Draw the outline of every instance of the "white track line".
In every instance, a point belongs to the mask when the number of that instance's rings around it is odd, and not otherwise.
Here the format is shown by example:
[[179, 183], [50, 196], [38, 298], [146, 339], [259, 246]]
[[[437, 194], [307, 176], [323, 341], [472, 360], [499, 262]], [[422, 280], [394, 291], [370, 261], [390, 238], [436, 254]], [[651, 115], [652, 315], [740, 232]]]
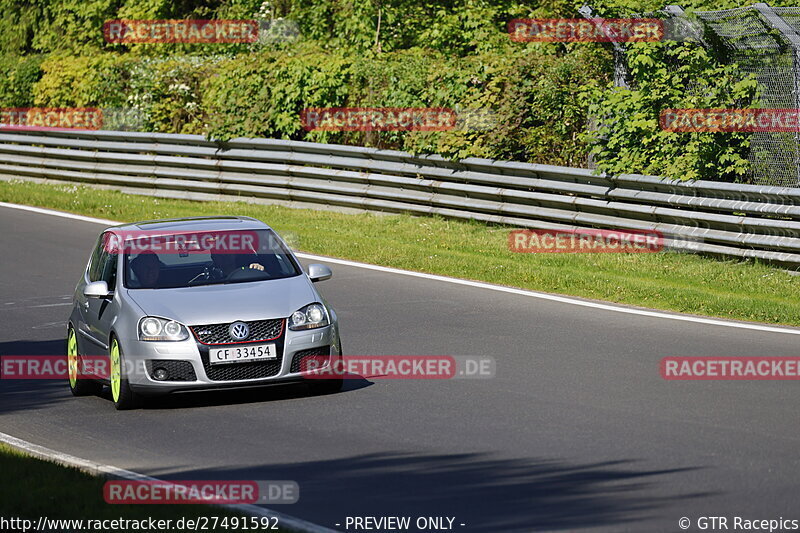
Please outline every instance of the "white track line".
[[295, 253], [299, 257], [314, 260], [415, 277], [485, 289], [530, 297], [603, 310], [637, 315], [658, 318], [684, 321], [716, 326], [720, 326], [754, 330], [773, 333], [783, 333], [800, 335], [800, 329], [794, 329], [787, 327], [778, 327], [762, 325], [755, 323], [735, 322], [689, 315], [671, 314], [663, 312], [624, 307], [585, 300], [581, 300], [557, 295], [475, 281], [461, 279], [361, 263], [322, 256], [302, 253]]
[[4, 207], [26, 211], [42, 214], [66, 218], [83, 221], [96, 224], [102, 224], [110, 226], [121, 224], [120, 222], [109, 220], [90, 217], [69, 213], [43, 208], [35, 207], [24, 205], [0, 202], [0, 207]]
[[[92, 474], [139, 481], [159, 481], [169, 483], [169, 480], [163, 480], [116, 467], [86, 460], [38, 445], [29, 442], [0, 432], [0, 441], [27, 454], [70, 467], [75, 467]], [[215, 506], [250, 515], [277, 518], [280, 527], [301, 532], [322, 533], [335, 532], [335, 531], [285, 514], [252, 504], [227, 504]]]
[[[585, 307], [627, 314], [696, 323], [713, 326], [728, 327], [773, 333], [800, 335], [800, 329], [796, 328], [768, 326], [755, 323], [739, 322], [670, 313], [615, 305], [510, 287], [475, 281], [417, 272], [304, 253], [295, 253], [298, 257], [382, 272], [419, 278], [490, 290]], [[0, 207], [4, 207], [110, 226], [120, 224], [120, 222], [95, 218], [47, 209], [0, 202]]]

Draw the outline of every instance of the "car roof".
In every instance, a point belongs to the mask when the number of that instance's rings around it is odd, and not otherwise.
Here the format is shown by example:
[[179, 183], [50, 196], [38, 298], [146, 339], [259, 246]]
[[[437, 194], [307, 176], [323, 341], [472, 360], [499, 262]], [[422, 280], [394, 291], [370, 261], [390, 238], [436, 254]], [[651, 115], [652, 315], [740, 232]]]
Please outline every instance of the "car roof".
[[192, 217], [152, 220], [142, 221], [114, 226], [113, 229], [132, 231], [136, 230], [177, 232], [241, 230], [270, 229], [268, 225], [252, 217], [238, 216], [208, 216], [204, 217]]

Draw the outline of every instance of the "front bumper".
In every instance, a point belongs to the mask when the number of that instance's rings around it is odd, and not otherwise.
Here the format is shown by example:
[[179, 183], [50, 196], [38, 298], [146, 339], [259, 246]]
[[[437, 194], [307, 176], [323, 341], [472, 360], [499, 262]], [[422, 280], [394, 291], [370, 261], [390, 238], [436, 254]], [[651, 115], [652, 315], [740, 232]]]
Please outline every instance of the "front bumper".
[[[340, 343], [337, 328], [335, 324], [318, 329], [302, 331], [285, 330], [280, 338], [274, 340], [279, 355], [277, 359], [265, 361], [261, 360], [214, 365], [209, 364], [209, 346], [201, 343], [194, 338], [179, 342], [147, 342], [136, 339], [122, 340], [129, 384], [135, 392], [147, 395], [157, 395], [185, 391], [251, 387], [290, 382], [303, 381], [299, 363], [300, 358], [309, 355], [328, 355], [332, 361], [341, 355]], [[167, 370], [168, 378], [161, 380], [155, 379], [154, 373], [159, 367]]]

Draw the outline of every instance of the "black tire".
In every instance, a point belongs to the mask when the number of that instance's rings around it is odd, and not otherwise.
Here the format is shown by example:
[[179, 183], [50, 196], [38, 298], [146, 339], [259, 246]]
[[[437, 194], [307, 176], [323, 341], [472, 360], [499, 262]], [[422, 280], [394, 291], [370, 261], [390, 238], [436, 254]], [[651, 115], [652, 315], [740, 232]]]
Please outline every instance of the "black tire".
[[[112, 375], [109, 376], [112, 400], [117, 410], [128, 410], [138, 408], [141, 404], [141, 397], [134, 392], [130, 387], [126, 374], [126, 366], [123, 352], [116, 338], [112, 336], [109, 348], [109, 357], [111, 364], [111, 371]], [[114, 384], [115, 380], [114, 375], [118, 368], [119, 374], [119, 387], [117, 391]], [[114, 354], [116, 349], [118, 357], [116, 364]]]
[[[97, 395], [101, 393], [102, 389], [102, 384], [94, 380], [80, 378], [81, 358], [77, 344], [77, 337], [74, 329], [72, 325], [68, 326], [67, 344], [67, 354], [69, 374], [68, 381], [72, 395], [78, 397], [82, 396]], [[73, 363], [75, 366], [74, 370], [72, 367]]]

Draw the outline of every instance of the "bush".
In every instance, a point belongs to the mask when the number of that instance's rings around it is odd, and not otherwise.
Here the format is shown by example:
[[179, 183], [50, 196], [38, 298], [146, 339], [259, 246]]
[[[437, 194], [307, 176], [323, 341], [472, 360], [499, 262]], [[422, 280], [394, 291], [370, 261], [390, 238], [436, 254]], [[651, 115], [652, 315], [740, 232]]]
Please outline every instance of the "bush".
[[34, 104], [38, 106], [53, 107], [119, 107], [125, 105], [126, 97], [128, 72], [135, 59], [115, 54], [98, 54], [82, 56], [73, 56], [61, 53], [49, 55], [41, 64], [43, 75], [33, 87]]
[[44, 58], [38, 55], [24, 57], [8, 56], [0, 58], [0, 107], [32, 107], [34, 102], [34, 87], [42, 75], [41, 65]]
[[691, 43], [640, 43], [631, 46], [628, 57], [633, 89], [616, 88], [611, 85], [590, 88], [585, 93], [590, 115], [597, 121], [597, 128], [583, 136], [591, 146], [591, 154], [596, 158], [598, 169], [610, 174], [637, 173], [664, 176], [684, 180], [699, 179], [740, 180], [748, 170], [747, 153], [749, 145], [746, 133], [676, 133], [663, 131], [659, 125], [659, 111], [669, 108], [736, 108], [749, 107], [756, 97], [757, 82], [749, 77], [743, 77], [734, 64], [723, 66], [715, 63], [704, 49]]
[[585, 104], [580, 96], [584, 88], [607, 80], [613, 69], [612, 56], [607, 49], [591, 44], [576, 43], [560, 50], [546, 45], [532, 45], [517, 54], [513, 61], [506, 63], [494, 82], [496, 89], [488, 92], [487, 96], [497, 95], [488, 105], [496, 105], [498, 116], [498, 127], [487, 140], [488, 148], [493, 157], [531, 162], [585, 167], [587, 156], [587, 147], [581, 135], [586, 129], [587, 113]]
[[[716, 64], [703, 50], [686, 44], [643, 43], [629, 47], [633, 90], [616, 89], [608, 82], [613, 70], [611, 46], [593, 43], [511, 43], [505, 27], [510, 18], [576, 17], [583, 0], [549, 0], [532, 8], [511, 0], [213, 0], [0, 0], [6, 16], [0, 23], [0, 102], [7, 107], [31, 106], [129, 108], [141, 114], [144, 131], [202, 133], [221, 140], [242, 136], [344, 143], [440, 154], [447, 158], [482, 157], [584, 167], [590, 152], [600, 169], [611, 174], [634, 172], [689, 178], [739, 179], [747, 172], [747, 136], [740, 134], [666, 133], [658, 128], [658, 113], [665, 107], [739, 107], [749, 105], [755, 96], [755, 82], [738, 77], [735, 67]], [[495, 127], [437, 132], [305, 132], [300, 123], [300, 112], [306, 107], [447, 107], [462, 113], [477, 110], [494, 118]], [[276, 31], [253, 44], [165, 44], [109, 45], [102, 40], [102, 22], [117, 18], [257, 18], [271, 22]], [[656, 10], [663, 5], [653, 0], [637, 4], [629, 0], [609, 0], [593, 6], [598, 16], [615, 17]], [[299, 39], [283, 39], [280, 25], [300, 27]], [[689, 5], [708, 8], [704, 0], [691, 0]]]
[[145, 130], [168, 133], [201, 134], [205, 132], [205, 118], [201, 103], [201, 86], [211, 73], [216, 63], [223, 58], [218, 57], [177, 56], [172, 58], [144, 58], [132, 64], [129, 76], [126, 106], [141, 114]]
[[[338, 107], [344, 105], [348, 94], [351, 60], [343, 53], [329, 53], [314, 45], [302, 44], [288, 52], [264, 50], [221, 61], [212, 75], [202, 85], [202, 103], [208, 125], [207, 130], [210, 136], [224, 140], [239, 136], [302, 139], [307, 137], [300, 123], [300, 111], [307, 107]], [[334, 136], [326, 132], [310, 132], [306, 139], [327, 142]]]

